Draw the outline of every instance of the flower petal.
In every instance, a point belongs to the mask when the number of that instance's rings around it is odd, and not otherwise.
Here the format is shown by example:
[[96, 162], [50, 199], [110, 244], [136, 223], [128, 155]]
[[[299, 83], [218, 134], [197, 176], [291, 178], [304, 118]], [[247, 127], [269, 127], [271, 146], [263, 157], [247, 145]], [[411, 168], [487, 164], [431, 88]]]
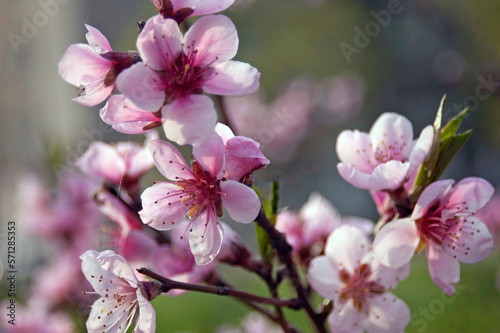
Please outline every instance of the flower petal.
[[235, 136], [232, 130], [226, 125], [221, 123], [217, 123], [215, 128], [215, 132], [222, 138], [224, 144], [226, 145], [228, 140], [234, 137], [236, 137]]
[[199, 0], [197, 4], [194, 7], [194, 12], [189, 16], [199, 16], [206, 15], [219, 12], [225, 10], [233, 4], [235, 0]]
[[99, 30], [89, 25], [85, 24], [86, 29], [87, 27], [88, 33], [86, 34], [86, 38], [88, 42], [88, 43], [95, 51], [96, 52], [101, 54], [112, 50], [108, 40], [106, 38]]
[[133, 332], [140, 333], [146, 333], [155, 332], [156, 328], [156, 318], [155, 311], [153, 307], [148, 300], [144, 297], [138, 288], [137, 293], [137, 298], [139, 309], [139, 315], [136, 322], [136, 326]]
[[[187, 213], [190, 207], [186, 207], [179, 197], [183, 192], [181, 187], [168, 183], [158, 183], [148, 188], [142, 193], [141, 197], [143, 209], [138, 213], [144, 223], [158, 230], [171, 230]], [[175, 196], [169, 192], [178, 192]]]
[[309, 266], [307, 278], [312, 288], [322, 296], [325, 298], [333, 300], [337, 303], [339, 292], [342, 287], [342, 283], [339, 279], [339, 270], [337, 265], [333, 265], [331, 261], [325, 256], [319, 256], [312, 260]]
[[340, 214], [337, 210], [327, 199], [317, 192], [313, 192], [306, 203], [304, 204], [300, 210], [300, 216], [303, 221], [305, 221], [303, 234], [304, 242], [304, 246], [308, 246], [311, 245], [322, 237], [326, 237], [337, 227], [341, 225], [341, 218]]
[[494, 246], [493, 237], [485, 224], [474, 216], [468, 216], [463, 223], [453, 225], [448, 232], [453, 235], [456, 235], [458, 241], [454, 238], [448, 238], [451, 240], [450, 247], [444, 247], [444, 251], [453, 257], [464, 263], [475, 263], [486, 258], [493, 249]]
[[352, 299], [349, 299], [342, 307], [338, 302], [335, 306], [335, 308], [329, 316], [328, 318], [328, 322], [332, 331], [337, 333], [363, 333], [363, 327], [362, 322], [366, 319], [367, 315], [366, 313], [358, 311], [357, 307], [353, 304]]
[[196, 160], [200, 165], [204, 171], [208, 172], [214, 179], [220, 179], [222, 178], [225, 166], [225, 149], [224, 144], [221, 138], [218, 134], [214, 132], [209, 140], [204, 145], [192, 148], [193, 155]]
[[336, 152], [341, 162], [351, 165], [357, 170], [363, 173], [371, 174], [374, 168], [375, 159], [373, 155], [373, 150], [371, 146], [370, 136], [367, 133], [358, 131], [344, 130], [338, 135], [336, 142]]
[[263, 168], [270, 162], [259, 149], [259, 143], [246, 137], [241, 136], [237, 136], [229, 139], [226, 143], [226, 165], [225, 169], [226, 171], [225, 175], [227, 179], [239, 181], [248, 174]]
[[134, 105], [132, 102], [123, 95], [119, 94], [120, 95], [114, 95], [109, 98], [105, 106], [100, 111], [100, 115], [102, 120], [119, 132], [127, 134], [136, 134], [145, 133], [151, 129], [145, 129], [145, 127], [154, 123], [158, 123], [161, 124], [161, 118], [156, 117], [154, 113], [150, 111], [143, 110]]
[[350, 273], [352, 274], [363, 258], [368, 250], [368, 243], [367, 239], [360, 230], [356, 227], [348, 225], [343, 225], [333, 231], [331, 235], [329, 236], [325, 246], [325, 254], [333, 263], [340, 264]]
[[169, 19], [163, 19], [161, 15], [157, 15], [148, 20], [137, 40], [137, 48], [140, 53], [142, 59], [147, 66], [156, 70], [163, 70], [169, 66], [174, 61], [175, 61], [182, 49], [182, 42], [183, 36], [175, 20]]
[[410, 310], [407, 304], [403, 301], [390, 293], [385, 293], [379, 296], [367, 299], [369, 310], [369, 317], [362, 323], [366, 331], [372, 333], [381, 333], [404, 332], [406, 327], [409, 323], [411, 318]]
[[215, 73], [205, 83], [203, 87], [204, 91], [212, 94], [228, 96], [242, 96], [254, 93], [259, 89], [261, 73], [255, 68], [247, 63], [236, 61], [228, 61], [214, 67]]
[[164, 103], [165, 99], [165, 92], [161, 85], [161, 77], [152, 69], [146, 66], [143, 62], [139, 62], [124, 70], [119, 74], [116, 80], [116, 85], [121, 92], [134, 104], [141, 109], [153, 112], [158, 111]]
[[420, 239], [418, 235], [416, 223], [409, 218], [392, 221], [384, 226], [377, 235], [374, 241], [373, 250], [376, 257], [382, 264], [391, 267], [400, 267], [408, 263], [412, 258], [419, 243]]
[[123, 159], [114, 147], [103, 142], [97, 141], [91, 143], [89, 148], [75, 163], [78, 168], [84, 173], [92, 177], [105, 180], [117, 185], [119, 185], [125, 171], [125, 167]]
[[449, 190], [455, 181], [451, 180], [441, 180], [430, 184], [424, 189], [419, 198], [416, 204], [413, 212], [411, 216], [413, 220], [416, 220], [423, 216], [426, 212], [426, 210], [431, 203]]
[[337, 169], [341, 177], [352, 185], [361, 189], [366, 189], [366, 190], [370, 189], [370, 175], [359, 171], [353, 165], [345, 163], [337, 163]]
[[455, 259], [443, 251], [439, 251], [437, 247], [427, 246], [427, 253], [429, 272], [434, 283], [444, 291], [448, 295], [453, 295], [455, 292], [455, 286], [460, 280], [460, 270], [459, 261]]
[[396, 113], [386, 112], [379, 116], [371, 128], [369, 133], [373, 146], [376, 147], [380, 144], [382, 144], [386, 147], [393, 146], [403, 148], [402, 150], [397, 152], [401, 160], [405, 157], [409, 157], [411, 150], [413, 147], [413, 128], [411, 122], [405, 117]]
[[168, 139], [173, 141], [180, 145], [184, 145], [189, 144], [195, 146], [200, 146], [204, 144], [209, 140], [213, 133], [217, 120], [216, 112], [212, 100], [206, 96], [200, 95], [191, 95], [187, 98], [178, 99], [169, 104], [165, 105], [162, 110], [163, 128]]
[[199, 18], [185, 34], [184, 52], [188, 54], [190, 47], [194, 50], [198, 50], [194, 66], [204, 67], [210, 65], [214, 65], [222, 63], [231, 59], [236, 55], [239, 43], [236, 29], [233, 23], [228, 17], [221, 15], [212, 15]]
[[224, 232], [221, 223], [217, 220], [208, 220], [208, 209], [205, 212], [201, 214], [189, 235], [189, 242], [192, 254], [194, 255], [197, 265], [205, 265], [213, 261], [220, 251]]
[[432, 145], [434, 136], [434, 129], [431, 124], [423, 129], [411, 152], [409, 159], [410, 164], [410, 168], [408, 172], [409, 174], [413, 174], [413, 173], [420, 165], [425, 159]]
[[446, 198], [448, 202], [447, 207], [457, 205], [466, 206], [465, 211], [474, 212], [484, 206], [490, 199], [494, 193], [494, 189], [492, 185], [484, 179], [475, 177], [463, 178], [458, 184], [457, 182]]
[[260, 212], [261, 205], [260, 201], [254, 190], [238, 182], [230, 180], [220, 182], [221, 191], [226, 194], [221, 196], [223, 205], [233, 220], [243, 223], [252, 223]]
[[369, 183], [371, 191], [394, 190], [400, 188], [403, 184], [407, 178], [410, 167], [410, 163], [406, 162], [405, 163], [395, 160], [391, 160], [387, 162], [376, 166], [371, 175]]
[[194, 177], [190, 167], [178, 149], [168, 142], [160, 140], [152, 140], [147, 143], [147, 147], [151, 153], [158, 170], [168, 179], [174, 181], [186, 179], [191, 179]]

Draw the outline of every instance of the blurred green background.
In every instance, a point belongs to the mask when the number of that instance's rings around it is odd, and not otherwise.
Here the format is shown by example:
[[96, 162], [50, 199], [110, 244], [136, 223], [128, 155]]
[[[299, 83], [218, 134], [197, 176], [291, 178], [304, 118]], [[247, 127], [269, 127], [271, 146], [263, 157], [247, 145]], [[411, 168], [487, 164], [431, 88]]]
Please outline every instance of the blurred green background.
[[[416, 136], [423, 127], [432, 122], [441, 97], [447, 95], [445, 114], [450, 117], [467, 105], [473, 110], [462, 126], [475, 129], [472, 138], [445, 174], [445, 178], [484, 177], [496, 187], [500, 187], [500, 134], [499, 91], [496, 84], [486, 98], [477, 98], [476, 91], [483, 79], [500, 83], [500, 38], [498, 32], [500, 2], [494, 0], [484, 1], [449, 0], [437, 1], [400, 1], [398, 14], [391, 15], [389, 24], [368, 40], [369, 44], [346, 59], [339, 45], [346, 43], [355, 46], [356, 27], [364, 31], [367, 24], [375, 21], [373, 14], [388, 9], [389, 1], [242, 0], [224, 13], [234, 20], [240, 36], [240, 46], [237, 59], [251, 63], [261, 71], [261, 92], [269, 102], [281, 93], [288, 82], [297, 77], [306, 77], [314, 82], [341, 75], [354, 75], [363, 82], [362, 103], [352, 116], [339, 123], [326, 122], [317, 112], [312, 113], [306, 126], [306, 135], [298, 141], [296, 152], [286, 161], [274, 161], [275, 156], [268, 156], [272, 162], [268, 168], [256, 175], [257, 182], [263, 186], [272, 180], [280, 180], [282, 191], [281, 205], [297, 209], [305, 202], [312, 191], [320, 191], [345, 215], [357, 215], [377, 220], [376, 210], [368, 194], [349, 185], [339, 177], [336, 168], [335, 139], [343, 128], [367, 130], [383, 111], [399, 112], [412, 120]], [[89, 109], [69, 101], [77, 91], [57, 76], [57, 63], [70, 43], [84, 42], [85, 22], [97, 27], [108, 37], [114, 50], [122, 51], [136, 48], [137, 22], [155, 14], [155, 8], [146, 0], [74, 0], [60, 6], [58, 13], [25, 44], [20, 44], [16, 53], [7, 37], [0, 41], [0, 92], [1, 184], [1, 223], [16, 218], [12, 194], [20, 170], [33, 169], [54, 180], [56, 170], [53, 166], [71, 159], [71, 154], [86, 137], [84, 131], [100, 128], [99, 107]], [[421, 254], [413, 261], [411, 277], [401, 283], [394, 293], [406, 301], [414, 314], [406, 332], [499, 332], [500, 292], [495, 286], [500, 265], [498, 251], [483, 262], [472, 265], [462, 265], [461, 290], [454, 300], [445, 297], [429, 278], [425, 259]], [[212, 332], [222, 323], [237, 324], [249, 310], [235, 300], [207, 295], [189, 294], [176, 298], [161, 297], [153, 302], [157, 310], [158, 332]], [[19, 34], [25, 17], [29, 18], [41, 8], [36, 0], [4, 0], [0, 14], [0, 27], [4, 36], [11, 32]], [[223, 267], [222, 274], [242, 289], [266, 294], [264, 286], [253, 277], [236, 269]], [[21, 243], [20, 255], [26, 272], [43, 259], [35, 245], [24, 239]], [[256, 249], [254, 228], [236, 226], [250, 248]], [[130, 140], [129, 136], [107, 131], [104, 141]], [[306, 320], [290, 312], [304, 330], [309, 331]]]

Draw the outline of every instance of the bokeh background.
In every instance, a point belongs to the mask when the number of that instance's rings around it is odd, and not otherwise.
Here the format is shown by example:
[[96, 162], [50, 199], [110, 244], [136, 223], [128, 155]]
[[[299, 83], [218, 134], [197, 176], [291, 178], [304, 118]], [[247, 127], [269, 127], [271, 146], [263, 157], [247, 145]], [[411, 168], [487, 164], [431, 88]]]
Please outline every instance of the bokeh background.
[[[469, 175], [488, 179], [496, 188], [500, 187], [500, 132], [498, 128], [500, 121], [500, 38], [498, 34], [500, 2], [492, 0], [485, 1], [449, 0], [436, 1], [258, 0], [253, 1], [237, 0], [236, 5], [225, 12], [234, 22], [241, 38], [237, 59], [251, 63], [261, 71], [261, 90], [256, 97], [226, 100], [229, 119], [238, 133], [251, 136], [260, 141], [272, 165], [255, 175], [258, 184], [266, 186], [269, 181], [279, 180], [281, 185], [281, 205], [298, 209], [313, 191], [318, 191], [329, 199], [343, 215], [355, 215], [378, 220], [376, 210], [367, 192], [354, 188], [340, 178], [336, 170], [335, 139], [343, 128], [367, 131], [381, 112], [391, 111], [403, 114], [413, 122], [415, 135], [432, 122], [442, 96], [448, 95], [444, 111], [446, 121], [466, 106], [472, 109], [462, 129], [474, 128], [474, 134], [443, 177], [458, 180]], [[38, 19], [46, 1], [18, 0], [2, 0], [0, 14], [0, 183], [0, 239], [4, 245], [7, 220], [17, 221], [23, 203], [15, 195], [18, 182], [28, 171], [35, 171], [49, 183], [56, 184], [61, 170], [74, 168], [74, 160], [86, 150], [91, 140], [100, 139], [109, 142], [143, 139], [115, 133], [98, 116], [99, 106], [87, 108], [70, 101], [78, 92], [58, 76], [57, 64], [68, 45], [85, 41], [85, 22], [100, 29], [116, 51], [134, 50], [138, 20], [146, 20], [156, 12], [148, 0], [58, 0], [56, 11], [30, 33], [22, 35], [25, 24]], [[423, 256], [416, 259], [409, 279], [401, 283], [395, 292], [409, 304], [414, 316], [406, 332], [497, 332], [500, 326], [499, 255], [497, 250], [488, 259], [475, 265], [463, 265], [459, 292], [454, 299], [446, 298], [430, 279]], [[237, 325], [248, 310], [235, 301], [213, 296], [189, 294], [175, 299], [163, 297], [153, 301], [159, 314], [158, 332], [212, 332], [223, 323]], [[33, 267], [47, 259], [43, 242], [21, 234], [18, 239], [19, 289], [26, 290]], [[265, 288], [251, 276], [226, 267], [222, 272], [230, 279], [235, 278], [242, 289], [264, 292]], [[250, 248], [256, 248], [254, 228], [238, 228]], [[374, 16], [395, 7], [382, 26]], [[306, 331], [308, 326], [304, 319], [291, 313]], [[14, 34], [22, 37], [22, 42], [14, 42]], [[156, 176], [152, 171], [147, 180], [154, 180]], [[359, 30], [369, 37], [361, 38]]]

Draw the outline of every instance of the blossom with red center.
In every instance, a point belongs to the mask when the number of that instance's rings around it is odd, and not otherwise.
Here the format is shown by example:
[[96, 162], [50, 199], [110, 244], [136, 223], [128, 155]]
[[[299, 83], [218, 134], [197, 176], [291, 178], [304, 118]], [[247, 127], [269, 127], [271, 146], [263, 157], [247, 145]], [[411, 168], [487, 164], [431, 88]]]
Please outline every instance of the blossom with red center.
[[432, 279], [444, 292], [450, 295], [454, 294], [455, 290], [454, 284], [459, 283], [460, 273], [459, 261], [466, 263], [474, 263], [485, 259], [493, 248], [493, 238], [485, 224], [474, 215], [475, 211], [484, 206], [492, 196], [494, 191], [493, 187], [484, 178], [464, 178], [453, 187], [453, 180], [445, 180], [434, 182], [423, 191], [410, 218], [396, 220], [383, 227], [374, 241], [374, 252], [378, 259], [385, 265], [393, 267], [399, 267], [408, 263], [414, 255], [422, 250], [427, 246], [427, 254], [429, 271]]
[[152, 153], [156, 166], [165, 177], [174, 182], [159, 182], [144, 191], [141, 197], [144, 208], [139, 212], [143, 222], [158, 230], [170, 230], [187, 215], [192, 219], [189, 226], [189, 241], [191, 250], [198, 264], [206, 264], [212, 261], [219, 252], [221, 247], [223, 235], [223, 228], [218, 219], [223, 213], [223, 206], [235, 221], [243, 223], [252, 223], [260, 211], [260, 201], [256, 193], [250, 188], [234, 180], [224, 179], [225, 151], [223, 141], [215, 132], [205, 146], [193, 148], [194, 161], [191, 168], [176, 148], [167, 142], [159, 140], [154, 140], [147, 144]]
[[100, 31], [89, 25], [85, 25], [89, 32], [85, 35], [89, 45], [81, 44], [74, 44], [69, 47], [61, 59], [58, 66], [61, 77], [66, 81], [76, 86], [83, 91], [73, 100], [78, 103], [87, 106], [93, 106], [98, 104], [105, 100], [114, 91], [116, 77], [124, 70], [140, 60], [136, 52], [113, 52], [108, 41]]
[[92, 306], [86, 325], [88, 332], [92, 333], [111, 332], [123, 333], [128, 331], [132, 324], [136, 319], [135, 333], [145, 333], [154, 332], [156, 327], [154, 309], [149, 302], [161, 293], [161, 284], [154, 282], [142, 282], [137, 280], [133, 270], [124, 258], [109, 250], [100, 253], [96, 251], [89, 250], [81, 255], [83, 273], [94, 289], [94, 292], [83, 292], [87, 294], [97, 294], [101, 296]]
[[400, 189], [414, 174], [429, 152], [433, 138], [433, 129], [431, 125], [427, 126], [422, 132], [418, 140], [413, 140], [413, 127], [407, 118], [394, 113], [384, 113], [376, 120], [369, 133], [346, 130], [342, 131], [337, 139], [336, 149], [340, 162], [337, 166], [340, 175], [351, 184], [359, 188], [373, 191], [392, 190]]
[[409, 264], [399, 268], [391, 268], [383, 266], [373, 255], [369, 249], [370, 245], [367, 238], [358, 227], [345, 225], [338, 228], [329, 236], [325, 249], [325, 255], [313, 259], [309, 267], [308, 279], [313, 289], [326, 298], [334, 301], [334, 311], [329, 315], [328, 322], [333, 332], [344, 332], [361, 333], [365, 330], [369, 332], [403, 332], [410, 320], [410, 311], [407, 305], [388, 291], [395, 288], [398, 282], [406, 278], [409, 274]]
[[118, 89], [139, 109], [155, 112], [161, 109], [162, 122], [167, 138], [181, 145], [188, 144], [200, 146], [208, 140], [213, 132], [216, 122], [216, 115], [213, 103], [207, 96], [201, 95], [203, 91], [220, 95], [240, 96], [254, 92], [258, 89], [260, 74], [255, 68], [246, 63], [230, 60], [235, 56], [238, 46], [238, 38], [235, 26], [227, 16], [217, 15], [203, 17], [197, 20], [184, 36], [176, 22], [171, 19], [163, 19], [159, 14], [148, 21], [139, 36], [137, 46], [143, 62], [136, 64], [121, 73], [117, 80]]
[[234, 0], [150, 0], [158, 8], [160, 15], [164, 18], [172, 18], [178, 23], [180, 23], [189, 17], [205, 15], [216, 13], [226, 9], [234, 3]]

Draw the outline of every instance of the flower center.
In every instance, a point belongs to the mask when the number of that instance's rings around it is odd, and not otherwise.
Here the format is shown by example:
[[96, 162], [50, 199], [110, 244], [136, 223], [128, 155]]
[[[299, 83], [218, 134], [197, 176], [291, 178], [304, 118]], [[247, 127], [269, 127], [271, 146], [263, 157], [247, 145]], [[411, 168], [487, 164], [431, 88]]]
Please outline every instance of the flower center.
[[341, 281], [345, 283], [344, 287], [340, 292], [340, 299], [345, 300], [352, 299], [355, 306], [359, 311], [362, 311], [365, 305], [366, 298], [371, 297], [375, 294], [382, 294], [386, 289], [379, 283], [370, 280], [371, 274], [371, 267], [367, 264], [360, 264], [355, 270], [353, 274], [351, 274], [344, 269], [340, 273]]

